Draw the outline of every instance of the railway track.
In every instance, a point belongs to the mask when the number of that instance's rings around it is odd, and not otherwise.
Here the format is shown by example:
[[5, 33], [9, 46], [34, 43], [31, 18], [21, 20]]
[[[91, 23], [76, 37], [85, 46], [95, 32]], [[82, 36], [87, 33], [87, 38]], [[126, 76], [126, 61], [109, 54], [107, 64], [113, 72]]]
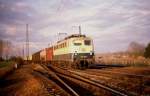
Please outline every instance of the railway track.
[[[140, 78], [146, 78], [150, 76], [140, 75], [116, 72], [99, 70], [94, 69], [78, 70], [74, 70], [62, 69], [57, 67], [49, 66], [42, 65], [44, 69], [47, 71], [41, 74], [45, 76], [49, 79], [53, 79], [54, 82], [57, 82], [58, 86], [59, 86], [72, 96], [117, 96], [140, 96], [138, 95], [146, 96], [144, 95], [146, 94], [142, 94], [143, 88], [143, 79]], [[135, 91], [136, 90], [131, 90], [125, 89], [127, 88], [131, 86], [130, 83], [136, 83], [135, 85], [139, 83], [140, 84], [142, 85], [138, 86], [133, 86], [136, 87], [141, 87]], [[122, 80], [126, 80], [128, 81], [125, 85], [124, 83], [126, 83]], [[130, 78], [134, 78], [132, 77], [137, 77], [139, 78], [131, 79], [127, 79]], [[135, 81], [138, 79], [140, 79], [140, 81]], [[124, 84], [124, 86], [123, 88], [121, 84]], [[119, 84], [121, 85], [118, 85]], [[147, 96], [147, 93], [146, 95]]]
[[85, 70], [88, 72], [97, 72], [95, 73], [99, 72], [97, 73], [110, 74], [115, 74], [123, 76], [135, 77], [139, 78], [137, 77], [141, 78], [139, 77], [149, 77], [150, 79], [150, 74], [144, 74], [146, 75], [138, 74], [132, 74], [134, 73], [130, 74], [132, 73], [119, 72], [115, 72], [108, 70], [104, 70], [90, 69]]
[[[57, 67], [49, 66], [42, 65], [44, 69], [47, 71], [41, 74], [45, 76], [49, 78], [47, 79], [53, 79], [54, 82], [57, 82], [58, 86], [59, 86], [72, 96], [138, 96], [140, 95], [145, 96], [145, 94], [142, 93], [143, 89], [143, 79], [141, 79], [142, 78], [149, 78], [149, 76], [142, 75], [138, 75], [125, 73], [115, 72], [99, 70], [99, 71], [94, 69], [78, 70], [74, 70], [62, 69]], [[141, 87], [138, 89], [139, 88], [134, 88], [138, 90], [135, 91], [134, 89], [132, 90], [128, 90], [128, 87], [132, 86], [129, 84], [131, 83], [138, 84], [142, 84], [139, 86], [133, 86], [136, 87]], [[132, 79], [127, 79], [130, 78], [134, 78], [132, 77], [137, 76], [139, 78]], [[122, 80], [126, 80], [129, 81], [125, 84], [123, 83], [126, 83]], [[135, 80], [140, 78], [140, 82]], [[122, 84], [124, 84], [123, 86], [122, 88]], [[148, 80], [150, 79], [146, 79]], [[104, 79], [106, 80], [103, 80]], [[119, 84], [121, 85], [118, 85]], [[148, 86], [149, 88], [149, 85]], [[124, 88], [125, 87], [127, 88]], [[147, 93], [146, 95], [147, 96]]]
[[76, 92], [69, 86], [68, 87], [68, 83], [67, 85], [57, 74], [54, 73], [56, 72], [54, 72], [48, 68], [44, 65], [40, 65], [45, 69], [45, 72], [41, 72], [41, 71], [39, 72], [43, 74], [41, 75], [43, 75], [49, 79], [53, 80], [53, 81], [65, 91], [72, 96], [81, 96]]
[[[55, 73], [55, 75], [57, 75], [59, 78], [62, 79], [62, 81], [64, 81], [64, 83], [68, 84], [68, 86], [70, 86], [72, 88], [72, 90], [74, 90], [75, 92], [77, 92], [78, 95], [80, 95], [80, 96], [87, 96], [87, 95], [90, 94], [90, 96], [94, 95], [93, 96], [112, 96], [112, 95], [117, 95], [117, 96], [132, 96], [132, 95], [134, 96], [134, 95], [122, 90], [118, 90], [118, 89], [109, 86], [88, 78], [84, 76], [75, 73], [67, 70], [62, 70], [63, 69], [55, 68], [51, 66], [48, 66], [49, 69], [52, 70]], [[82, 89], [79, 91], [79, 89]], [[81, 90], [84, 90], [84, 91], [81, 91]], [[89, 94], [86, 94], [86, 92]], [[85, 93], [84, 91], [86, 91]], [[79, 88], [79, 89], [78, 89]]]
[[148, 75], [139, 75], [126, 73], [120, 72], [115, 72], [103, 70], [90, 69], [86, 70], [67, 70], [75, 74], [80, 75], [88, 79], [91, 79], [95, 81], [112, 87], [120, 90], [125, 91], [133, 95], [137, 96], [142, 95], [147, 96], [149, 93], [144, 92], [144, 90], [150, 89], [149, 83], [150, 77], [150, 75], [146, 74]]

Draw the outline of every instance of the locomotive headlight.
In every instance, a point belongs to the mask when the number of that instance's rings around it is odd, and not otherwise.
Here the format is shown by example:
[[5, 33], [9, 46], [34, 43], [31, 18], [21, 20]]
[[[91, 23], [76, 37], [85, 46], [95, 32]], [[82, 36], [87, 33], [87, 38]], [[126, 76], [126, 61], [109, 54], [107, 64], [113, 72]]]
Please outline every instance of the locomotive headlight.
[[94, 52], [90, 51], [90, 55], [93, 55], [93, 53]]
[[77, 53], [74, 53], [74, 55], [77, 55]]
[[77, 55], [77, 51], [75, 51], [74, 55]]

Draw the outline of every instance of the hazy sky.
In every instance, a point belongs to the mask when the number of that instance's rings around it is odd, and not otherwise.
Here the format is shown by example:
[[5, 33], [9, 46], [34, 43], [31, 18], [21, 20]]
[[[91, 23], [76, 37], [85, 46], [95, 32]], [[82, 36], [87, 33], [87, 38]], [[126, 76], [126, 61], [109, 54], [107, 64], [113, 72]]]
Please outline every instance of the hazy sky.
[[78, 28], [73, 26], [81, 25], [82, 33], [92, 37], [94, 39], [95, 47], [96, 52], [112, 52], [116, 51], [125, 50], [130, 42], [135, 41], [141, 43], [147, 44], [150, 40], [150, 0], [0, 0], [0, 38], [4, 39], [9, 40], [13, 43], [19, 46], [23, 46], [23, 42], [25, 41], [25, 26], [28, 22], [30, 29], [30, 52], [34, 52], [48, 46], [48, 43], [56, 41], [58, 37], [57, 34], [60, 32], [64, 32], [68, 34], [78, 33]]

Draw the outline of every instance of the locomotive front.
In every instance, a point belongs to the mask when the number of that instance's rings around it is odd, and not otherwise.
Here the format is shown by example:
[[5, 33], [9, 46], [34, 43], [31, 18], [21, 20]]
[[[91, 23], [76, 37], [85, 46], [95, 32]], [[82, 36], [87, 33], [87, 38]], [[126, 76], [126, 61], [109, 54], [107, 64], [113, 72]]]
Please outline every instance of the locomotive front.
[[80, 37], [72, 38], [70, 46], [71, 44], [71, 47], [70, 48], [73, 54], [73, 61], [75, 66], [79, 69], [84, 68], [88, 68], [89, 65], [94, 63], [94, 48], [92, 39], [88, 37], [82, 36], [78, 36]]

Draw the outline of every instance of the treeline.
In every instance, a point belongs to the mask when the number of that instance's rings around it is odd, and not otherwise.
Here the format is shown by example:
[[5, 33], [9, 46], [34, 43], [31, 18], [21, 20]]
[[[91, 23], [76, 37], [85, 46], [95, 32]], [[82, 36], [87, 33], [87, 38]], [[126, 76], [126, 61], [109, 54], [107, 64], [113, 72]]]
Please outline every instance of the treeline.
[[146, 58], [150, 58], [150, 42], [145, 49], [144, 56]]
[[0, 40], [0, 59], [3, 60], [7, 60], [12, 52], [12, 49], [11, 51], [12, 47], [12, 43], [10, 41], [6, 40]]
[[149, 44], [145, 46], [146, 45], [135, 42], [131, 42], [128, 47], [126, 53], [132, 56], [139, 57], [137, 56], [142, 56], [146, 58], [150, 58], [150, 42]]
[[128, 47], [126, 51], [119, 52], [107, 53], [101, 54], [97, 54], [96, 58], [95, 59], [97, 63], [102, 64], [117, 64], [121, 65], [134, 66], [150, 66], [150, 42], [148, 45], [140, 44], [136, 42], [131, 42]]
[[22, 43], [19, 45], [12, 42], [8, 40], [1, 40], [0, 38], [0, 59], [2, 60], [6, 60], [10, 59], [10, 58], [15, 56], [16, 57], [17, 57], [21, 56], [23, 59], [24, 53], [24, 47], [22, 47], [23, 44]]

